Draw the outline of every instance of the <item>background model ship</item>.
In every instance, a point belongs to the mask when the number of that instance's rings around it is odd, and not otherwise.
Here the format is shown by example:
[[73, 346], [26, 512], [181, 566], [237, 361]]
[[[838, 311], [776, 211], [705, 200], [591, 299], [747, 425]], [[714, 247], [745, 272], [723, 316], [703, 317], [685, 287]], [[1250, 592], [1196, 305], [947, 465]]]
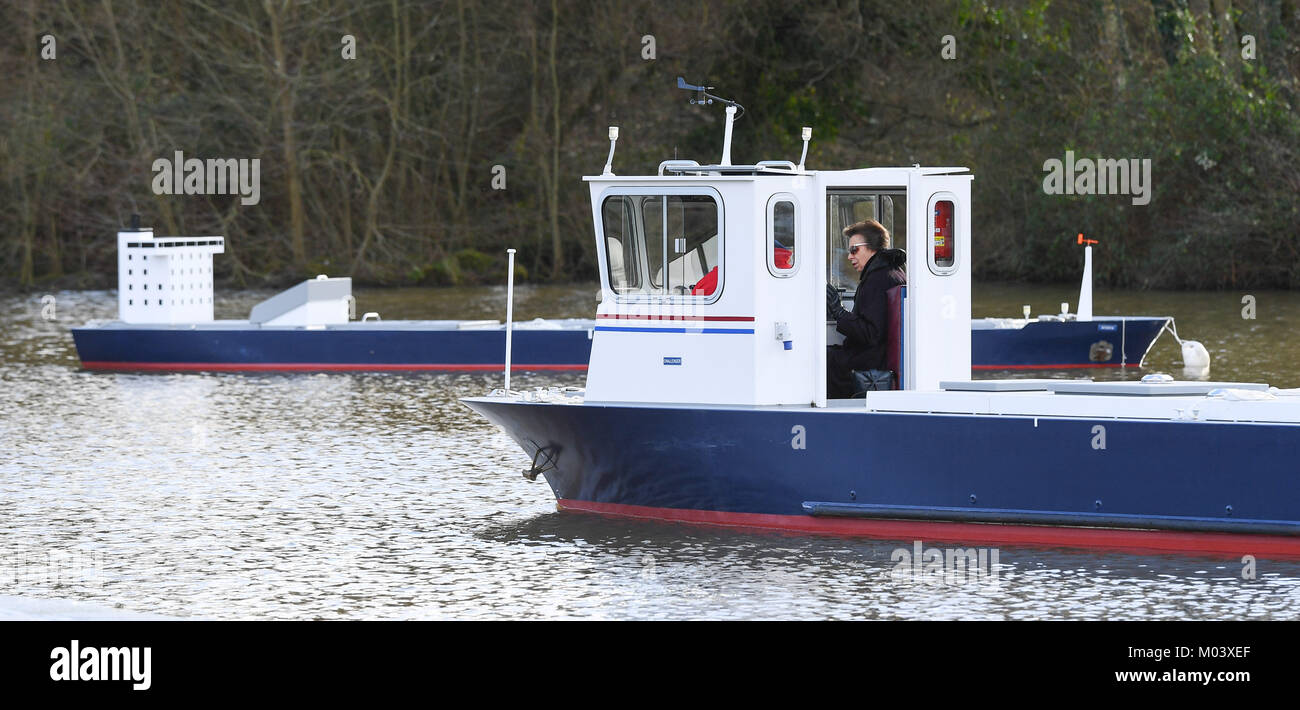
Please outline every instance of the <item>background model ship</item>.
[[[137, 226], [118, 233], [118, 320], [73, 328], [73, 337], [84, 367], [92, 370], [268, 371], [499, 370], [505, 365], [505, 324], [490, 320], [381, 320], [375, 312], [354, 321], [356, 306], [349, 278], [318, 277], [301, 283], [254, 306], [247, 320], [213, 320], [213, 255], [224, 252], [223, 237], [161, 237]], [[1094, 317], [1091, 312], [1091, 247], [1087, 246], [1078, 314], [1046, 316], [1015, 318], [971, 319], [973, 369], [1050, 369], [1140, 366], [1161, 332], [1167, 328], [1176, 336], [1172, 317]], [[523, 370], [580, 370], [588, 368], [595, 319], [538, 319], [513, 324], [513, 368]], [[710, 294], [716, 286], [717, 266], [694, 254], [678, 263], [683, 290]], [[892, 210], [894, 196], [873, 196], [843, 203], [846, 214]], [[652, 275], [645, 264], [631, 264], [623, 278], [663, 280], [662, 268]], [[1185, 362], [1208, 368], [1208, 354], [1184, 349]], [[776, 248], [774, 265], [791, 258], [790, 250]], [[843, 262], [843, 246], [832, 246], [832, 264]]]
[[[415, 320], [381, 320], [376, 313], [365, 313], [360, 320], [351, 320], [355, 310], [350, 278], [319, 277], [301, 283], [254, 306], [247, 320], [213, 320], [212, 256], [225, 250], [222, 237], [161, 237], [139, 228], [118, 233], [119, 267], [119, 320], [73, 328], [73, 337], [84, 368], [100, 370], [309, 371], [350, 370], [501, 370], [504, 361], [505, 327], [497, 321]], [[585, 369], [589, 355], [591, 326], [588, 320], [537, 320], [513, 324], [516, 370], [560, 370]]]

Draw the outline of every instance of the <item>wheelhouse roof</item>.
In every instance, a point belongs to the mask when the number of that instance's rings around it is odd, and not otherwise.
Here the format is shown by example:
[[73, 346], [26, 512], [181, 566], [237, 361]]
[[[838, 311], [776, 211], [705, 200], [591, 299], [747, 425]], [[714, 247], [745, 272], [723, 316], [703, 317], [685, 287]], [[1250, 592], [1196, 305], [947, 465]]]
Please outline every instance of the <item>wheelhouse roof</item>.
[[847, 170], [795, 171], [763, 165], [742, 166], [678, 166], [673, 168], [674, 174], [624, 175], [600, 175], [584, 176], [583, 180], [589, 182], [704, 182], [751, 181], [765, 177], [785, 177], [824, 176], [837, 183], [847, 180], [861, 181], [865, 184], [896, 180], [898, 175], [915, 172], [925, 176], [970, 174], [970, 169], [961, 166], [941, 167], [897, 166], [863, 168]]

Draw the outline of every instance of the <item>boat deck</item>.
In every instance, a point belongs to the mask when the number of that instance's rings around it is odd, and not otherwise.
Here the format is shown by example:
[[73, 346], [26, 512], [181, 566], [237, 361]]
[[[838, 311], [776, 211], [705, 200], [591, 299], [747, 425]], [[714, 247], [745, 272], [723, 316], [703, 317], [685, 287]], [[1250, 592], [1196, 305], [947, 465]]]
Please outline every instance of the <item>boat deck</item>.
[[1300, 389], [1280, 390], [1261, 383], [1195, 382], [1150, 383], [1115, 381], [1019, 379], [943, 382], [941, 391], [886, 391], [869, 393], [865, 399], [829, 400], [825, 409], [808, 405], [719, 405], [586, 401], [580, 392], [521, 392], [509, 394], [524, 401], [618, 407], [653, 406], [657, 408], [740, 410], [850, 414], [867, 412], [885, 413], [1053, 418], [1285, 424], [1300, 423]]
[[1093, 382], [1071, 383], [1063, 380], [1053, 389], [995, 391], [991, 390], [948, 390], [937, 392], [873, 392], [864, 400], [849, 400], [849, 409], [860, 408], [873, 412], [1079, 418], [1094, 419], [1132, 419], [1201, 422], [1300, 423], [1300, 391], [1274, 389], [1260, 383], [1174, 383], [1146, 386], [1156, 391], [1140, 389], [1138, 382]]

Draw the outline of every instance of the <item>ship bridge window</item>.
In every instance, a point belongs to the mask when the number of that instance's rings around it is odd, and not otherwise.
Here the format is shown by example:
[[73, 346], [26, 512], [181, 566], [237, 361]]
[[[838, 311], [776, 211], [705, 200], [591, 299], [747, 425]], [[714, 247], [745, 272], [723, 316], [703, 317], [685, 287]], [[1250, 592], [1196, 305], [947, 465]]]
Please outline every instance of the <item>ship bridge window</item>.
[[616, 294], [697, 298], [711, 300], [719, 293], [721, 282], [721, 220], [719, 202], [713, 195], [667, 193], [663, 194], [615, 194], [607, 196], [602, 204], [602, 236], [606, 251], [605, 267], [609, 285]]
[[767, 239], [768, 271], [776, 277], [790, 277], [797, 271], [796, 250], [796, 204], [792, 195], [780, 194], [772, 197], [768, 204], [767, 217]]
[[627, 199], [606, 199], [601, 210], [606, 251], [606, 261], [605, 266], [611, 289], [618, 293], [625, 293], [639, 291], [641, 286], [639, 265], [636, 260], [637, 251], [632, 248], [635, 240], [635, 231], [632, 227], [633, 219], [632, 206]]

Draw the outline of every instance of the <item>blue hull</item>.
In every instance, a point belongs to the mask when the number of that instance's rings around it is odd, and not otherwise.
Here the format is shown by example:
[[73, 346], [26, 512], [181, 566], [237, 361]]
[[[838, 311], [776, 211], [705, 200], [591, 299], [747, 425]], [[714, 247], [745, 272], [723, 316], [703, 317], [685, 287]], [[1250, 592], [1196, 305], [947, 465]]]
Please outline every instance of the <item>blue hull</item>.
[[[1300, 555], [1300, 486], [1296, 485], [1295, 449], [1300, 448], [1300, 426], [1107, 420], [1109, 449], [1094, 451], [1089, 444], [1096, 421], [1021, 417], [953, 416], [817, 410], [661, 408], [527, 403], [473, 398], [465, 403], [507, 432], [542, 469], [562, 508], [686, 521], [890, 537], [923, 534], [957, 540], [1285, 556]], [[807, 449], [794, 449], [791, 432], [804, 427]]]
[[1061, 369], [1095, 367], [1139, 366], [1148, 350], [1169, 319], [1164, 317], [1132, 317], [1128, 318], [1100, 318], [1089, 322], [1069, 321], [1033, 321], [1021, 328], [992, 328], [971, 330], [972, 366], [976, 369]]
[[[80, 358], [87, 369], [142, 370], [496, 370], [504, 366], [505, 336], [501, 330], [396, 329], [368, 328], [311, 330], [301, 329], [168, 328], [92, 327], [73, 329], [73, 335]], [[516, 330], [513, 335], [513, 367], [525, 370], [587, 369], [591, 345], [587, 329], [536, 330]]]

